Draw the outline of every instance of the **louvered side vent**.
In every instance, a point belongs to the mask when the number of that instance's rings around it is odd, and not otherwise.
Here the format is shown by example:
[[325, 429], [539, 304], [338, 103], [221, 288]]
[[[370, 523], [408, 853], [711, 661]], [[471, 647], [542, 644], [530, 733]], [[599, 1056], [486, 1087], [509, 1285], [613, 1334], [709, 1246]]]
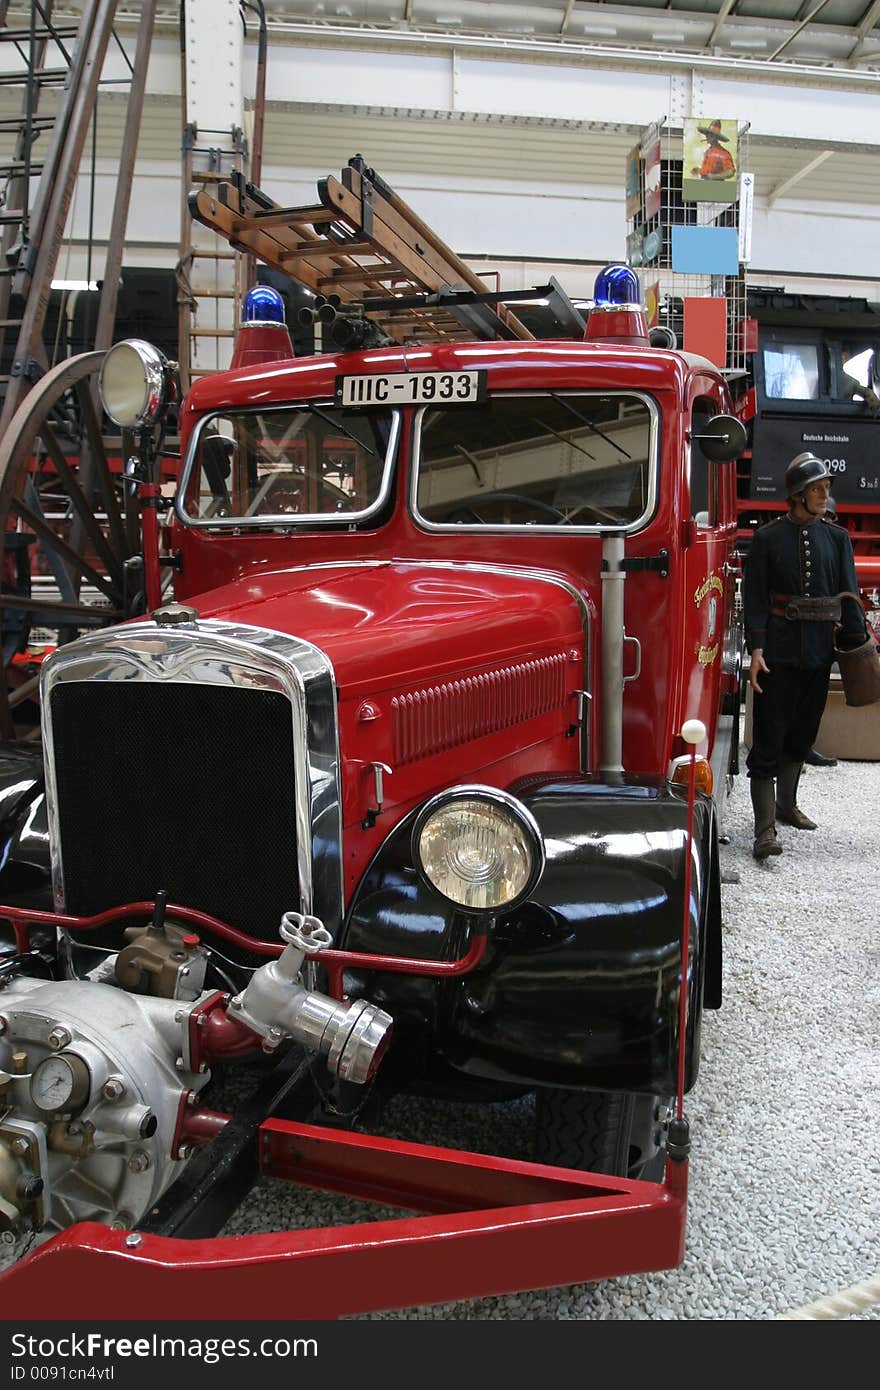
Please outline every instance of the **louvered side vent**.
[[565, 670], [568, 660], [567, 653], [561, 652], [548, 657], [512, 665], [409, 693], [392, 700], [392, 721], [396, 765], [403, 765], [524, 722], [564, 706], [567, 700]]

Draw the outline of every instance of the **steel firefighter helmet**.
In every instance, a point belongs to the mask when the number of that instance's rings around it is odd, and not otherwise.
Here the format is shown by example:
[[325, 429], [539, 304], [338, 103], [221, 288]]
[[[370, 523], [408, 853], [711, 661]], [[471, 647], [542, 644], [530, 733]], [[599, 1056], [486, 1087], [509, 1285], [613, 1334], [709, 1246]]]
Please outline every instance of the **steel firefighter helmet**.
[[785, 474], [785, 483], [786, 495], [789, 499], [802, 493], [812, 484], [831, 476], [830, 466], [808, 450], [797, 455], [787, 466]]

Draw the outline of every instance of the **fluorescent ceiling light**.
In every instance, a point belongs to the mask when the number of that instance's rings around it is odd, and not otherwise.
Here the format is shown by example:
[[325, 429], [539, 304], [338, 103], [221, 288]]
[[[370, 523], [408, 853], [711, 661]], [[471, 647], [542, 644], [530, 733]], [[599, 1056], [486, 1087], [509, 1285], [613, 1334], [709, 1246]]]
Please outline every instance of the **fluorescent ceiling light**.
[[586, 25], [581, 26], [583, 34], [604, 37], [616, 37], [618, 32], [617, 28], [605, 26], [584, 24]]
[[768, 45], [766, 40], [752, 39], [739, 39], [733, 38], [729, 40], [729, 47], [759, 50], [766, 49]]
[[99, 287], [96, 281], [76, 280], [62, 280], [60, 279], [51, 281], [51, 289], [70, 291], [96, 291]]
[[652, 41], [663, 42], [683, 42], [687, 39], [685, 33], [676, 31], [663, 31], [651, 34]]

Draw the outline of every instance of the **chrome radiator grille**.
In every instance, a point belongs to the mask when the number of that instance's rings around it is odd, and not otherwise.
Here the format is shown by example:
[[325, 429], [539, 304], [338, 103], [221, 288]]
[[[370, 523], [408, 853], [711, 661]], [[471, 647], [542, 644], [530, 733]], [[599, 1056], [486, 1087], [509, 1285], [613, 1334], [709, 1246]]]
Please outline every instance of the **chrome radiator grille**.
[[291, 705], [280, 692], [200, 684], [84, 681], [58, 685], [51, 696], [58, 811], [67, 911], [88, 916], [120, 903], [153, 899], [160, 888], [168, 891], [170, 901], [194, 907], [230, 922], [250, 936], [274, 939], [283, 912], [299, 905]]
[[152, 900], [160, 888], [175, 902], [215, 915], [251, 937], [275, 942], [283, 913], [294, 910], [318, 914], [334, 934], [342, 918], [340, 775], [335, 681], [331, 663], [318, 648], [290, 634], [195, 616], [182, 623], [141, 622], [89, 635], [62, 647], [42, 665], [41, 704], [54, 898], [58, 910], [87, 916], [121, 903]]

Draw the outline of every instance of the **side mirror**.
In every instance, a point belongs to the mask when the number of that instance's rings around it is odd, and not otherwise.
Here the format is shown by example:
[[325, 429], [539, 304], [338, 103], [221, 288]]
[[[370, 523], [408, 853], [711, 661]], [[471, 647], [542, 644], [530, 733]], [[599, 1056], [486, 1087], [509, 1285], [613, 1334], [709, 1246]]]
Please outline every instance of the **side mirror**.
[[703, 423], [700, 434], [691, 434], [691, 440], [699, 442], [703, 453], [707, 458], [715, 462], [727, 462], [740, 458], [747, 446], [747, 437], [745, 427], [736, 417], [721, 414], [715, 416]]

